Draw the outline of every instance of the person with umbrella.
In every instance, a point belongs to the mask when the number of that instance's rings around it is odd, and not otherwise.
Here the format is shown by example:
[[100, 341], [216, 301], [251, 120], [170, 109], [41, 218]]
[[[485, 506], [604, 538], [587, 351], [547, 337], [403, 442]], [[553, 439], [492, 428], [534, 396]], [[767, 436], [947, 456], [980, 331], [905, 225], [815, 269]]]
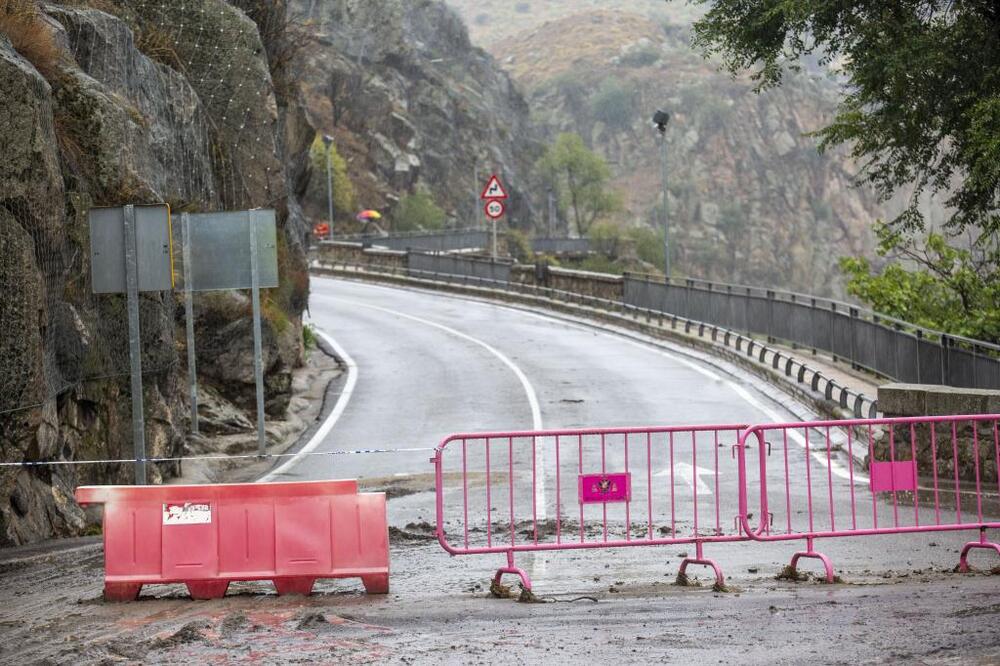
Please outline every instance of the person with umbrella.
[[385, 234], [375, 221], [382, 219], [382, 215], [376, 210], [364, 210], [357, 215], [356, 219], [364, 224], [362, 233], [366, 233], [369, 225], [374, 225], [376, 230], [381, 235]]

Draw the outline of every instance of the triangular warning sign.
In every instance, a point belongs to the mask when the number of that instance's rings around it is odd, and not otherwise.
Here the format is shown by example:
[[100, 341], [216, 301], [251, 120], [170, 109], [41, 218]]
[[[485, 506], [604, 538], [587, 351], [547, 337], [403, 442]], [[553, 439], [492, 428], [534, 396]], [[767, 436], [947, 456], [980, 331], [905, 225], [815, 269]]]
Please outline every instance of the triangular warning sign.
[[482, 199], [486, 200], [499, 199], [504, 200], [508, 198], [506, 191], [497, 176], [493, 175], [487, 184], [481, 196]]

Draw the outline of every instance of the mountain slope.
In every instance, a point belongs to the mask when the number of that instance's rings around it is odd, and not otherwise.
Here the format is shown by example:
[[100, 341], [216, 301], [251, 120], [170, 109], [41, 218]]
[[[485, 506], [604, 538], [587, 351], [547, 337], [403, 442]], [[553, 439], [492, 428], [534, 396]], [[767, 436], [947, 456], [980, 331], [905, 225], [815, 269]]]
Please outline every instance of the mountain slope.
[[[426, 188], [457, 226], [470, 226], [483, 217], [478, 196], [489, 173], [501, 173], [511, 190], [510, 220], [513, 225], [529, 226], [535, 211], [530, 196], [530, 169], [539, 150], [525, 100], [489, 54], [473, 46], [460, 16], [442, 2], [430, 0], [338, 0], [322, 3], [298, 0], [292, 4], [312, 43], [303, 52], [299, 72], [314, 123], [337, 138], [339, 150], [347, 158], [350, 173], [359, 190], [359, 206], [390, 210], [402, 195]], [[315, 191], [310, 210], [316, 217], [325, 217], [325, 192]]]
[[633, 13], [601, 10], [583, 13], [543, 23], [517, 35], [496, 40], [490, 49], [526, 92], [536, 121], [551, 135], [566, 131], [576, 132], [613, 164], [617, 184], [628, 202], [624, 220], [659, 226], [657, 206], [662, 202], [658, 138], [648, 119], [658, 107], [670, 111], [673, 117], [668, 130], [670, 196], [669, 219], [677, 269], [690, 276], [783, 287], [821, 294], [838, 293], [837, 256], [872, 252], [869, 224], [883, 212], [871, 192], [852, 186], [856, 168], [842, 153], [818, 154], [815, 140], [808, 135], [831, 120], [838, 99], [837, 85], [820, 74], [792, 76], [780, 89], [757, 95], [750, 81], [725, 76], [689, 48], [689, 29]]

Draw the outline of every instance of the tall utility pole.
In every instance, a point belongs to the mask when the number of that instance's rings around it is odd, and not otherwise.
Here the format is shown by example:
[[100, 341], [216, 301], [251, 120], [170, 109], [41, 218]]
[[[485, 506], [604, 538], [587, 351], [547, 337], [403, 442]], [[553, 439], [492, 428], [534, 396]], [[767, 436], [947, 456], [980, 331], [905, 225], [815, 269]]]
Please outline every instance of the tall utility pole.
[[664, 238], [665, 268], [665, 279], [669, 283], [671, 273], [670, 268], [670, 252], [668, 218], [668, 154], [666, 132], [670, 117], [668, 113], [658, 109], [653, 117], [653, 123], [660, 136], [661, 160], [662, 192], [663, 198], [662, 219]]
[[556, 217], [556, 209], [555, 194], [553, 188], [548, 189], [548, 238], [554, 238], [554, 233]]
[[479, 195], [479, 189], [480, 185], [478, 167], [478, 161], [476, 158], [473, 163], [473, 175], [474, 181], [473, 192], [475, 196], [473, 210], [473, 216], [471, 222], [472, 228], [479, 228], [480, 215], [480, 211], [482, 204]]
[[331, 147], [333, 143], [334, 139], [331, 135], [324, 135], [323, 140], [327, 161], [328, 189], [328, 211], [329, 233], [328, 239], [332, 241], [334, 236], [334, 213], [333, 190], [333, 176], [332, 153]]

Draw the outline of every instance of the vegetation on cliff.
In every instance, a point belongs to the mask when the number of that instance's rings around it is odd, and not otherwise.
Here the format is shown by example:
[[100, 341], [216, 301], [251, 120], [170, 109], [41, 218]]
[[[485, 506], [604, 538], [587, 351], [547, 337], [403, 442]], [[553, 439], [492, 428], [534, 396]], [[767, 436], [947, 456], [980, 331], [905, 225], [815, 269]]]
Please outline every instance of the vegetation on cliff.
[[836, 108], [837, 86], [823, 70], [808, 70], [789, 80], [787, 86], [756, 96], [750, 79], [733, 79], [698, 54], [690, 45], [691, 31], [683, 14], [671, 13], [677, 3], [604, 3], [609, 9], [562, 3], [532, 2], [532, 11], [519, 16], [520, 33], [499, 21], [476, 27], [479, 35], [492, 28], [490, 50], [525, 90], [536, 122], [551, 138], [568, 131], [581, 135], [586, 146], [611, 166], [613, 188], [621, 194], [624, 208], [614, 216], [622, 229], [645, 229], [638, 252], [652, 258], [662, 252], [663, 201], [658, 137], [649, 120], [657, 107], [670, 111], [673, 117], [668, 129], [668, 198], [666, 212], [670, 228], [673, 270], [695, 277], [789, 288], [821, 295], [844, 295], [844, 281], [835, 260], [841, 255], [874, 256], [875, 239], [868, 225], [883, 212], [872, 191], [853, 187], [855, 166], [841, 150], [819, 155], [810, 133], [828, 124]]
[[[854, 2], [835, 5], [807, 0], [793, 2], [718, 0], [695, 26], [697, 44], [708, 54], [719, 55], [732, 74], [750, 70], [760, 89], [776, 87], [786, 79], [785, 72], [800, 68], [803, 57], [818, 55], [847, 78], [836, 117], [817, 132], [823, 149], [848, 143], [852, 156], [862, 163], [859, 180], [872, 186], [884, 200], [903, 190], [909, 197], [904, 210], [879, 226], [881, 253], [895, 261], [873, 274], [864, 258], [843, 262], [851, 279], [850, 291], [879, 308], [939, 329], [996, 340], [1000, 337], [1000, 301], [996, 285], [1000, 283], [1000, 16], [1000, 6], [990, 1], [959, 3], [936, 0], [894, 3], [890, 12], [882, 2]], [[919, 202], [923, 192], [945, 199], [950, 214], [939, 232], [929, 228]]]

